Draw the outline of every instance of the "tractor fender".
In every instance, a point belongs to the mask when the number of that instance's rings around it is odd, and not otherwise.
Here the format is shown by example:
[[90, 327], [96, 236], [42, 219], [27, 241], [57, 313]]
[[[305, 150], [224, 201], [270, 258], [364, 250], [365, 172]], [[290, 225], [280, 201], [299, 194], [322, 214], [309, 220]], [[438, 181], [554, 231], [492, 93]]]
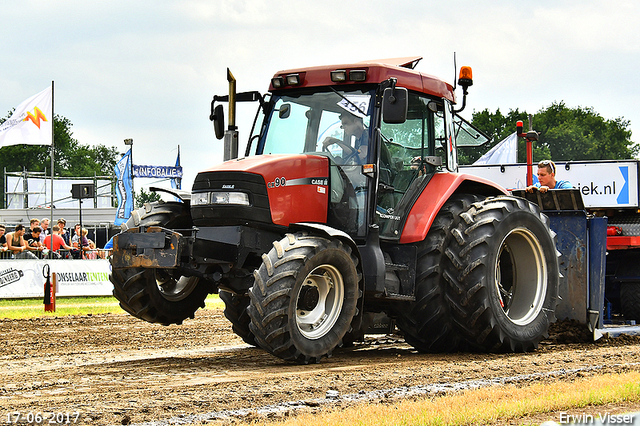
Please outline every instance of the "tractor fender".
[[[337, 238], [350, 247], [353, 256], [357, 258], [356, 268], [360, 279], [364, 276], [363, 263], [361, 252], [353, 238], [345, 232], [327, 225], [316, 223], [297, 223], [289, 225], [292, 231], [299, 230], [304, 230], [323, 234], [328, 237], [333, 238]], [[364, 297], [360, 297], [363, 293], [364, 281], [360, 286], [356, 313], [353, 320], [352, 327], [353, 327], [347, 335], [348, 336], [352, 333], [357, 333], [362, 326], [364, 310]], [[373, 284], [375, 286], [380, 278], [384, 279], [384, 265], [384, 261], [381, 257], [382, 261], [382, 266], [378, 265], [381, 270], [376, 272], [382, 277], [374, 277]], [[378, 244], [376, 246], [382, 257]], [[350, 337], [345, 337], [348, 341]]]
[[155, 192], [164, 192], [173, 195], [181, 200], [186, 203], [191, 203], [191, 192], [186, 190], [171, 188], [163, 188], [151, 186], [148, 190]]
[[494, 182], [477, 176], [447, 172], [433, 174], [434, 175], [420, 195], [409, 212], [400, 240], [401, 244], [418, 242], [424, 240], [437, 214], [450, 197], [455, 193], [487, 196], [508, 195], [508, 191]]
[[345, 232], [327, 225], [317, 223], [304, 222], [300, 223], [295, 223], [290, 225], [291, 230], [308, 230], [318, 232], [332, 238], [337, 238], [349, 245], [354, 252], [357, 257], [361, 262], [359, 251], [357, 245], [351, 236], [346, 233]]

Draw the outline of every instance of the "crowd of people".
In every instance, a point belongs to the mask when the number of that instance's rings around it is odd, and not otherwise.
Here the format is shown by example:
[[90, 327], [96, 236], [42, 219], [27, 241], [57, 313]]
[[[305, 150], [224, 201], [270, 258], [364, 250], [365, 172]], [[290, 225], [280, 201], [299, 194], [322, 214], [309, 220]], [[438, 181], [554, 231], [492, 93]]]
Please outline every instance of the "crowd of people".
[[47, 217], [40, 220], [32, 218], [28, 229], [22, 224], [16, 225], [14, 229], [7, 229], [5, 225], [0, 224], [0, 259], [41, 259], [45, 258], [62, 259], [91, 259], [104, 258], [108, 256], [108, 250], [97, 249], [95, 243], [87, 237], [88, 231], [79, 224], [74, 225], [73, 234], [65, 228], [66, 222], [65, 218], [60, 218], [55, 226], [50, 227], [50, 221]]

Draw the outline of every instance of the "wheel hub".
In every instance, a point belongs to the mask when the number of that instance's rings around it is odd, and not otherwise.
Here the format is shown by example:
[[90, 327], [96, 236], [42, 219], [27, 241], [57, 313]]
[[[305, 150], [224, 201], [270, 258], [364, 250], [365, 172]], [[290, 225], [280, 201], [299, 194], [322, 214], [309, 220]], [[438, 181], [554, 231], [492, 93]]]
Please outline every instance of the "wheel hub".
[[344, 292], [344, 280], [339, 270], [334, 265], [324, 264], [317, 267], [308, 274], [296, 297], [296, 324], [301, 334], [307, 338], [313, 340], [321, 338], [331, 331], [342, 311]]
[[509, 320], [518, 325], [526, 325], [532, 322], [543, 308], [547, 286], [547, 268], [545, 258], [540, 244], [531, 232], [523, 228], [519, 228], [514, 230], [506, 236], [502, 244], [502, 250], [496, 263], [495, 278], [496, 276], [495, 288], [499, 302]]
[[300, 295], [298, 301], [297, 309], [304, 311], [311, 311], [315, 308], [318, 303], [320, 295], [317, 287], [308, 285], [306, 285], [301, 288]]

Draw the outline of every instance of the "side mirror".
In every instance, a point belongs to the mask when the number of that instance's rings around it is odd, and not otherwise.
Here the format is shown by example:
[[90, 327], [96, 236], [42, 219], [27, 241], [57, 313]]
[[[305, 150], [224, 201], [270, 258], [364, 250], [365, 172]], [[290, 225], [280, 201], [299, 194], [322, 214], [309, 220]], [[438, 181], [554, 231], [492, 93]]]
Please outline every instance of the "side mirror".
[[291, 108], [290, 104], [283, 104], [278, 111], [279, 117], [281, 119], [285, 119], [289, 117], [290, 116]]
[[384, 89], [383, 96], [382, 108], [383, 122], [390, 124], [398, 124], [406, 122], [408, 107], [408, 90], [405, 88], [389, 88], [391, 87]]
[[224, 137], [224, 115], [223, 106], [220, 104], [215, 107], [212, 117], [213, 124], [216, 138], [220, 140]]

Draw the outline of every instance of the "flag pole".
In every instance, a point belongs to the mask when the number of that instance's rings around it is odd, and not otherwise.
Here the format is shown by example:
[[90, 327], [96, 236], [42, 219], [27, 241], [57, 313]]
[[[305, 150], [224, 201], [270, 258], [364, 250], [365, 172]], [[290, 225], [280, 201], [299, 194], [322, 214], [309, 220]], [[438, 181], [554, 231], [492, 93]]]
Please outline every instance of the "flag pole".
[[53, 259], [53, 228], [54, 224], [53, 220], [54, 216], [53, 213], [54, 207], [53, 203], [54, 197], [54, 155], [55, 151], [54, 146], [54, 132], [55, 122], [54, 99], [54, 81], [52, 81], [52, 93], [51, 97], [52, 107], [52, 117], [51, 150], [51, 183], [50, 206], [50, 222], [49, 226], [50, 238], [50, 259]]

